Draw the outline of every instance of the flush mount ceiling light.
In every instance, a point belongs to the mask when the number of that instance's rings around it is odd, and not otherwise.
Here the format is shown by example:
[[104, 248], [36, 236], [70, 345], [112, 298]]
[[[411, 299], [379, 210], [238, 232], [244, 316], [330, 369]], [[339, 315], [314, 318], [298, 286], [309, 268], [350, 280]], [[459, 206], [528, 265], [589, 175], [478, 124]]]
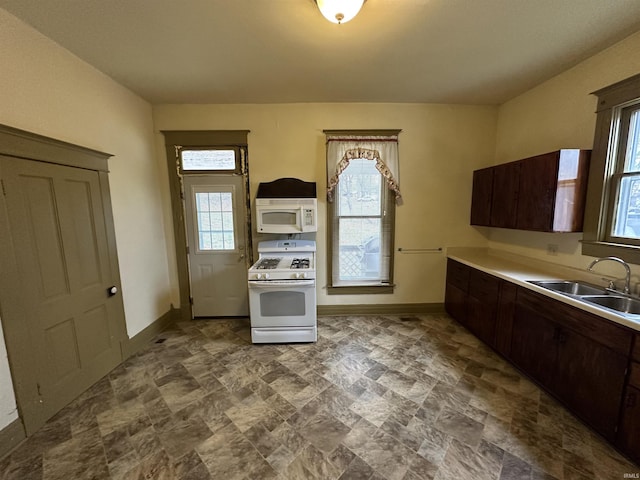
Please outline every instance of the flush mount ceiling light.
[[318, 7], [324, 17], [331, 22], [339, 24], [347, 22], [355, 17], [358, 13], [366, 0], [315, 0]]

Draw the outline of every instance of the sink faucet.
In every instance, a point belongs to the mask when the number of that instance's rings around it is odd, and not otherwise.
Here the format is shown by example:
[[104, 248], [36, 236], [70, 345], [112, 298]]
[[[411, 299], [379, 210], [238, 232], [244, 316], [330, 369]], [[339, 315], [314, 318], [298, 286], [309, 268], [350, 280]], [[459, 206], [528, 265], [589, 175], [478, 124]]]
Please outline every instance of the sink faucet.
[[631, 271], [628, 263], [621, 259], [617, 257], [603, 257], [595, 260], [591, 262], [587, 269], [588, 271], [592, 271], [593, 267], [598, 263], [602, 261], [613, 261], [619, 263], [623, 265], [626, 271], [626, 275], [624, 291], [625, 295], [630, 293], [630, 283]]

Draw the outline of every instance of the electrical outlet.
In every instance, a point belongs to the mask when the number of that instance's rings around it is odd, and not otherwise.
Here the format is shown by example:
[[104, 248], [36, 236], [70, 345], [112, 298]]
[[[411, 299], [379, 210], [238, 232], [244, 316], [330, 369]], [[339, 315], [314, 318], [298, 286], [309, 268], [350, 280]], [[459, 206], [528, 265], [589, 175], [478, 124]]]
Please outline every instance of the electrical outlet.
[[556, 256], [558, 253], [558, 245], [556, 244], [547, 244], [547, 255], [554, 256]]

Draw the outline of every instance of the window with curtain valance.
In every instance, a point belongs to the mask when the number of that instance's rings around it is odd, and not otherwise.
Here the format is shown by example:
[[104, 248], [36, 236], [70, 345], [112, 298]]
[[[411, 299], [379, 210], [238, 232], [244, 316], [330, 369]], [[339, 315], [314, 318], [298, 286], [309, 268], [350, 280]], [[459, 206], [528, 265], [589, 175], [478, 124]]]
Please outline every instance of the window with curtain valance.
[[399, 183], [398, 144], [399, 130], [374, 131], [325, 131], [327, 146], [327, 190], [329, 238], [329, 293], [391, 293], [393, 289], [393, 247], [395, 206], [403, 204]]

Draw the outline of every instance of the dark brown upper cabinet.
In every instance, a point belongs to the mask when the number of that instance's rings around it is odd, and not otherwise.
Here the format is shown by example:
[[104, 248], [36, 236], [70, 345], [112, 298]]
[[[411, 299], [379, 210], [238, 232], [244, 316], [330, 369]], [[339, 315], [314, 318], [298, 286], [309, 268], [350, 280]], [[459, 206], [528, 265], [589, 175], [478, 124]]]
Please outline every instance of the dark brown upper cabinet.
[[577, 232], [582, 231], [590, 150], [565, 149], [475, 171], [473, 179], [473, 188], [470, 224], [475, 225], [549, 232]]
[[517, 203], [519, 194], [520, 162], [512, 162], [494, 167], [494, 179], [492, 191], [491, 212], [490, 216], [491, 220], [490, 226], [505, 228], [516, 228]]
[[491, 207], [494, 172], [494, 167], [473, 171], [473, 180], [472, 199], [470, 223], [473, 225], [490, 225], [491, 219]]

